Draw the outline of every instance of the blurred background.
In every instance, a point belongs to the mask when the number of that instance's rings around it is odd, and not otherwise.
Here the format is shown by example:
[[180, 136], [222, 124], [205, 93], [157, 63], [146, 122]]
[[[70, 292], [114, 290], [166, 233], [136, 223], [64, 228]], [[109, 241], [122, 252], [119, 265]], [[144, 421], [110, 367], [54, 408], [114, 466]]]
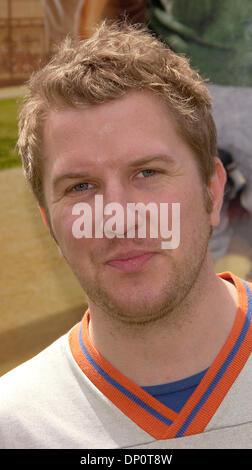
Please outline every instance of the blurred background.
[[80, 320], [87, 306], [85, 295], [69, 268], [58, 255], [57, 247], [43, 224], [36, 202], [25, 182], [16, 149], [18, 112], [26, 87], [26, 82], [32, 72], [47, 62], [53, 53], [55, 45], [68, 34], [83, 39], [90, 37], [96, 25], [104, 18], [118, 19], [126, 15], [131, 23], [145, 23], [150, 31], [177, 53], [186, 55], [202, 76], [209, 79], [207, 85], [212, 96], [213, 112], [217, 127], [219, 155], [222, 160], [228, 175], [220, 226], [215, 229], [209, 245], [215, 264], [216, 272], [230, 271], [252, 282], [252, 138], [251, 125], [252, 101], [252, 0], [113, 0], [0, 0], [0, 375], [36, 354]]

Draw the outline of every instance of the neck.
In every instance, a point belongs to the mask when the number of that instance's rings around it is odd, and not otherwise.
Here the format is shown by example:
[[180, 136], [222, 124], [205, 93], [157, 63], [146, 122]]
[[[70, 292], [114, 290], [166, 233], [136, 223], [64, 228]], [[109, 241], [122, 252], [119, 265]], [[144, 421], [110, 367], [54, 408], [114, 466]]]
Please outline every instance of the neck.
[[190, 292], [180, 305], [165, 317], [155, 322], [144, 325], [128, 325], [109, 316], [90, 301], [89, 305], [90, 315], [89, 332], [92, 343], [102, 356], [125, 376], [140, 386], [156, 385], [179, 380], [200, 372], [210, 366], [225, 342], [231, 330], [236, 314], [238, 304], [236, 290], [232, 284], [219, 278], [215, 272], [212, 262], [209, 258]]

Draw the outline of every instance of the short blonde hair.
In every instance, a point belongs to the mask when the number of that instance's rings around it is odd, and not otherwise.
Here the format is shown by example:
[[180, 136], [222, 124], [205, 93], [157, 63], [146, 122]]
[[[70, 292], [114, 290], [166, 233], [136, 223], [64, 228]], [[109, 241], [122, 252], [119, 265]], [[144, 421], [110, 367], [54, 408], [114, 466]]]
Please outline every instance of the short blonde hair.
[[92, 37], [86, 40], [78, 40], [67, 37], [59, 46], [53, 58], [41, 69], [32, 74], [28, 83], [28, 92], [19, 115], [19, 136], [17, 145], [22, 161], [25, 176], [33, 191], [41, 207], [46, 207], [43, 191], [43, 144], [42, 140], [43, 124], [49, 110], [59, 106], [79, 108], [83, 106], [103, 103], [120, 97], [130, 90], [148, 90], [160, 96], [167, 105], [173, 116], [179, 132], [194, 152], [202, 177], [203, 182], [207, 185], [214, 170], [214, 157], [217, 153], [216, 144], [216, 129], [212, 118], [210, 96], [203, 80], [197, 72], [190, 67], [188, 59], [173, 52], [151, 34], [145, 26], [127, 24], [126, 20], [118, 22], [103, 21], [97, 28]]

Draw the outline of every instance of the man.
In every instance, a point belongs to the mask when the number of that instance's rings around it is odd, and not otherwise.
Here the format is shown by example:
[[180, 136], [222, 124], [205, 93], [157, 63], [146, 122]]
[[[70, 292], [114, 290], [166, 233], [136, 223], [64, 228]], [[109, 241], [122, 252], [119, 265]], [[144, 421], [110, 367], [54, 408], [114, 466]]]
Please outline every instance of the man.
[[[29, 96], [20, 116], [19, 148], [27, 180], [31, 185], [51, 234], [87, 295], [88, 309], [80, 323], [37, 356], [5, 375], [0, 381], [0, 441], [3, 448], [173, 448], [251, 447], [251, 308], [252, 301], [251, 286], [231, 273], [216, 275], [207, 247], [212, 228], [218, 225], [226, 174], [216, 154], [216, 133], [210, 110], [210, 98], [200, 76], [190, 68], [187, 60], [176, 55], [142, 29], [126, 25], [108, 25], [105, 21], [90, 39], [76, 44], [66, 39], [50, 63], [31, 78]], [[171, 212], [167, 215], [172, 238], [179, 229], [179, 243], [163, 247], [160, 228], [157, 237], [151, 236], [151, 225], [147, 227], [146, 237], [139, 237], [142, 226], [141, 212], [135, 219], [134, 227], [121, 217], [111, 224], [112, 207], [126, 210], [133, 203], [160, 208], [180, 206], [180, 223], [173, 227], [176, 219]], [[98, 216], [93, 217], [98, 195], [104, 201], [103, 230]], [[98, 236], [80, 236], [83, 223], [98, 230]], [[84, 218], [83, 207], [90, 217]]]

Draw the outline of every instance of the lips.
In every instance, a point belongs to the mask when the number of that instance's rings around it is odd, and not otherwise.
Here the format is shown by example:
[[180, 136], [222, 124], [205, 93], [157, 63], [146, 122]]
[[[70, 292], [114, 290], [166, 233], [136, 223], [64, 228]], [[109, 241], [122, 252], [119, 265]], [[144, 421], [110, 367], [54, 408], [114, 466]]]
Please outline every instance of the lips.
[[140, 253], [136, 253], [132, 252], [127, 254], [117, 255], [118, 257], [107, 262], [108, 265], [120, 271], [125, 272], [137, 272], [141, 270], [155, 255], [156, 254], [152, 252]]

